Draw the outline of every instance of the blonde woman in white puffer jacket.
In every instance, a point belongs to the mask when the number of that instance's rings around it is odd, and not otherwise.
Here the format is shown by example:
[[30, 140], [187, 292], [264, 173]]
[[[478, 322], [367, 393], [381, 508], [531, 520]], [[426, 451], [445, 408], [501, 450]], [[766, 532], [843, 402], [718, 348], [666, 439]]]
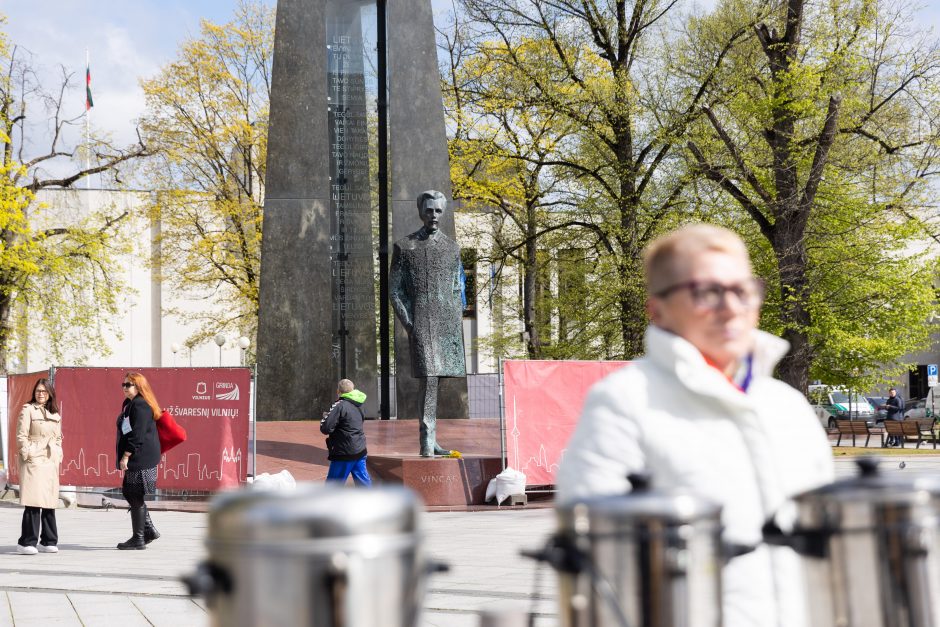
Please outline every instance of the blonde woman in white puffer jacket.
[[723, 541], [755, 549], [730, 561], [722, 570], [722, 610], [724, 627], [810, 627], [804, 579], [799, 558], [790, 548], [761, 545], [763, 524], [772, 518], [784, 529], [793, 520], [792, 496], [832, 481], [834, 472], [831, 449], [824, 431], [802, 393], [771, 377], [774, 367], [788, 350], [787, 342], [756, 329], [763, 292], [761, 283], [752, 275], [746, 247], [733, 232], [699, 224], [676, 231], [653, 243], [644, 255], [651, 325], [645, 333], [646, 356], [603, 379], [591, 389], [555, 480], [560, 504], [591, 496], [621, 494], [630, 490], [627, 474], [645, 472], [655, 488], [685, 488], [722, 505]]

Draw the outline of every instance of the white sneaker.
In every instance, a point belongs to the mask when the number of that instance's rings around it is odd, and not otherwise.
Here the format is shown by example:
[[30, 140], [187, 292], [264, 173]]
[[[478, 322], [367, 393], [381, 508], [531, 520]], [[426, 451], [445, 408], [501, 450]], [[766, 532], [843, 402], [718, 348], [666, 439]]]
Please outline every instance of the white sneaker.
[[59, 551], [56, 545], [38, 545], [38, 552], [43, 553], [56, 553]]
[[17, 553], [24, 555], [33, 555], [38, 553], [38, 549], [34, 546], [29, 546], [17, 545]]

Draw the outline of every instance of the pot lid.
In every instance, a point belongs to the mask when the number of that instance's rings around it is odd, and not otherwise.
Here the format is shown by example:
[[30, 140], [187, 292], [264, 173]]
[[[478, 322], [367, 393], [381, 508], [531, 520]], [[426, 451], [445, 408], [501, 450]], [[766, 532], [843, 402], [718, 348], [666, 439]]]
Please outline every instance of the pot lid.
[[881, 460], [874, 456], [863, 456], [856, 460], [858, 471], [856, 476], [839, 480], [797, 496], [795, 500], [799, 503], [821, 502], [920, 503], [940, 496], [940, 477], [925, 474], [883, 473], [879, 467]]
[[398, 535], [415, 531], [419, 525], [419, 517], [422, 510], [421, 501], [414, 492], [399, 486], [379, 486], [367, 489], [351, 488], [328, 484], [301, 484], [291, 490], [261, 490], [248, 488], [221, 495], [214, 501], [209, 514], [209, 538], [214, 541], [229, 541], [243, 543], [256, 543], [369, 535]]
[[707, 519], [720, 519], [721, 506], [688, 490], [683, 489], [663, 490], [651, 488], [648, 476], [643, 475], [632, 475], [628, 478], [633, 488], [631, 493], [593, 497], [568, 503], [557, 508], [563, 526], [574, 523], [582, 514], [586, 514], [593, 524], [602, 521], [627, 523], [653, 520], [669, 524], [685, 524]]

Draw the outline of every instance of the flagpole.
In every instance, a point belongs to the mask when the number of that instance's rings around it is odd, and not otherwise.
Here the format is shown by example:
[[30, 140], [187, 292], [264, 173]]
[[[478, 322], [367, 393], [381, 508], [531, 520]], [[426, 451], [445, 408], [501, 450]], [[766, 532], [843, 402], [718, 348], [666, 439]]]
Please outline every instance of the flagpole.
[[[88, 48], [86, 48], [86, 103], [85, 126], [86, 156], [85, 154], [85, 167], [86, 171], [90, 169], [90, 114], [91, 109], [88, 105], [87, 94], [90, 88], [88, 83], [90, 79], [90, 56]], [[86, 191], [90, 189], [90, 175], [86, 175]]]

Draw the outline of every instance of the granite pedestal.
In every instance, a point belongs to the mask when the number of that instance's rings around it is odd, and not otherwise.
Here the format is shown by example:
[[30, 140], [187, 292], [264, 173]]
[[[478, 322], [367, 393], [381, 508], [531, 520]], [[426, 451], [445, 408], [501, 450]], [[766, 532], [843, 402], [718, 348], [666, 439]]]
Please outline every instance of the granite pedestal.
[[[319, 421], [269, 421], [257, 423], [257, 460], [258, 472], [276, 473], [287, 468], [297, 481], [321, 481], [325, 479], [329, 465], [325, 443], [325, 436], [319, 433]], [[438, 439], [445, 448], [460, 450], [468, 458], [480, 457], [499, 459], [501, 453], [499, 420], [493, 419], [438, 421]], [[387, 421], [367, 420], [364, 425], [370, 460], [376, 456], [418, 459], [418, 424], [412, 420], [397, 420]]]
[[427, 506], [483, 505], [487, 484], [502, 470], [501, 461], [498, 457], [470, 456], [459, 458], [424, 458], [417, 456], [385, 455], [369, 455], [367, 463], [372, 479], [387, 483], [400, 483], [417, 492]]

